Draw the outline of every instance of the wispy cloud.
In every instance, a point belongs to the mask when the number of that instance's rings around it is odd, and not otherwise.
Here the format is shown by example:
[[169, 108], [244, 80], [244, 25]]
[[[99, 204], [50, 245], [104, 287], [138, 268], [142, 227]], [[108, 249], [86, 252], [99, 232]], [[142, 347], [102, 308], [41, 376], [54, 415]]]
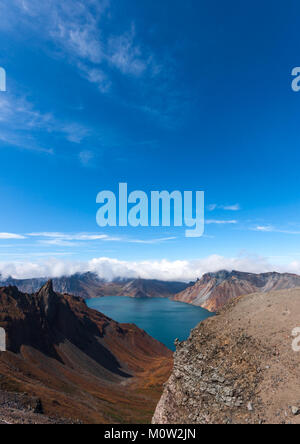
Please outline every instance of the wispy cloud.
[[294, 230], [280, 229], [270, 225], [266, 225], [264, 226], [256, 226], [254, 229], [255, 231], [267, 233], [278, 233], [294, 235], [300, 235], [300, 231], [298, 230]]
[[94, 158], [95, 157], [93, 152], [89, 150], [84, 150], [79, 153], [79, 159], [82, 165], [84, 166], [88, 166]]
[[94, 241], [117, 242], [129, 243], [144, 244], [157, 244], [177, 239], [174, 237], [157, 238], [147, 239], [138, 239], [126, 237], [117, 237], [101, 234], [91, 234], [83, 233], [71, 234], [56, 232], [37, 232], [35, 233], [28, 233], [27, 236], [37, 238], [39, 239], [39, 241], [46, 245], [52, 245], [70, 247], [77, 246], [76, 242], [90, 242]]
[[68, 123], [65, 125], [62, 124], [59, 128], [61, 132], [65, 133], [67, 140], [74, 143], [79, 144], [87, 137], [90, 132], [91, 131], [87, 128], [77, 123]]
[[91, 83], [95, 84], [98, 88], [101, 93], [106, 93], [110, 90], [112, 83], [111, 81], [104, 72], [103, 70], [97, 67], [92, 67], [88, 66], [81, 62], [80, 61], [77, 65], [81, 72], [81, 75], [87, 80]]
[[16, 146], [20, 148], [52, 154], [53, 152], [52, 148], [41, 146], [34, 138], [32, 134], [35, 131], [43, 129], [48, 133], [53, 119], [52, 114], [43, 114], [35, 109], [26, 99], [15, 97], [7, 93], [0, 96], [0, 141], [10, 145]]
[[[56, 61], [60, 59], [72, 66], [77, 74], [92, 84], [103, 94], [109, 94], [112, 100], [116, 100], [128, 108], [143, 113], [145, 118], [155, 119], [156, 123], [168, 128], [173, 128], [182, 122], [181, 116], [189, 106], [193, 98], [188, 86], [182, 90], [177, 88], [177, 77], [178, 69], [176, 60], [166, 48], [158, 51], [143, 40], [144, 29], [141, 33], [138, 24], [128, 17], [128, 23], [116, 26], [114, 11], [114, 4], [108, 0], [70, 0], [63, 2], [56, 0], [42, 2], [38, 0], [11, 0], [1, 3], [0, 28], [6, 32], [15, 32], [16, 27], [24, 34], [24, 38], [28, 37], [38, 45], [42, 45], [46, 51], [46, 55], [53, 57]], [[130, 83], [128, 88], [123, 88], [124, 80], [119, 85], [120, 77], [126, 77]], [[135, 90], [135, 95], [126, 93], [134, 86]]]
[[208, 206], [209, 211], [213, 211], [218, 209], [228, 211], [239, 211], [241, 208], [239, 204], [229, 205], [224, 205], [212, 204]]
[[28, 233], [27, 236], [38, 237], [51, 238], [64, 240], [71, 241], [91, 241], [107, 239], [108, 237], [107, 235], [99, 234], [87, 234], [83, 233], [73, 234], [68, 234], [57, 232], [38, 232], [34, 233]]
[[107, 59], [111, 65], [117, 68], [124, 74], [130, 74], [134, 76], [140, 76], [146, 70], [148, 65], [148, 61], [142, 58], [142, 52], [140, 48], [134, 43], [135, 35], [135, 28], [132, 24], [131, 30], [127, 32], [122, 35], [110, 37], [108, 41]]
[[0, 233], [0, 240], [10, 240], [15, 239], [17, 240], [26, 239], [26, 237], [22, 235], [11, 233], [2, 233], [4, 232]]
[[145, 244], [156, 244], [165, 242], [177, 239], [176, 237], [167, 237], [165, 238], [156, 238], [148, 240], [134, 239], [128, 239], [124, 241], [126, 241], [130, 243]]
[[59, 239], [57, 239], [39, 240], [38, 243], [45, 246], [51, 245], [49, 246], [65, 247], [69, 248], [70, 247], [75, 247], [78, 245], [74, 242], [66, 241], [67, 240], [57, 238]]
[[0, 96], [0, 141], [19, 148], [51, 154], [55, 153], [53, 148], [43, 145], [38, 141], [42, 132], [45, 136], [54, 135], [58, 135], [62, 137], [66, 140], [78, 144], [90, 133], [88, 129], [78, 123], [61, 121], [55, 117], [51, 112], [44, 113], [39, 110], [29, 101], [24, 97], [18, 97], [8, 93]]
[[233, 224], [237, 224], [239, 222], [236, 220], [219, 220], [209, 219], [205, 221], [206, 224], [210, 224], [223, 225]]
[[70, 62], [79, 69], [80, 74], [89, 81], [98, 85], [99, 90], [104, 93], [109, 91], [111, 84], [110, 69], [117, 69], [121, 74], [137, 77], [141, 76], [147, 69], [151, 69], [151, 75], [155, 75], [156, 70], [152, 54], [143, 47], [143, 51], [136, 42], [136, 33], [134, 24], [131, 25], [128, 31], [117, 34], [113, 33], [104, 33], [102, 23], [108, 20], [110, 12], [110, 0], [88, 0], [82, 1], [70, 0], [63, 2], [56, 0], [50, 2], [41, 2], [37, 0], [12, 0], [19, 12], [18, 17], [26, 26], [39, 32], [39, 38], [43, 37], [48, 40], [50, 39], [63, 54], [68, 57]]

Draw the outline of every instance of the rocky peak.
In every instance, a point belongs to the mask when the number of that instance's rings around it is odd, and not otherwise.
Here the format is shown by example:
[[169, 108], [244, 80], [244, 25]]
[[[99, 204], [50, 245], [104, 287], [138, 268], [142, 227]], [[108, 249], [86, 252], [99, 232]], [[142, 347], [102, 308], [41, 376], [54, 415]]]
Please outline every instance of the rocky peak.
[[47, 294], [54, 293], [53, 286], [53, 282], [52, 280], [48, 280], [46, 284], [43, 286], [41, 288], [38, 293], [39, 294], [43, 294], [41, 293]]
[[221, 271], [208, 273], [203, 275], [203, 278], [199, 281], [203, 281], [202, 280], [206, 282], [212, 280], [210, 279], [214, 279], [219, 282], [223, 281], [231, 277], [231, 275], [235, 272], [231, 271], [233, 272], [226, 270], [219, 270]]
[[40, 302], [40, 307], [43, 312], [48, 320], [51, 321], [54, 319], [59, 301], [59, 296], [54, 292], [53, 288], [53, 284], [52, 280], [49, 280], [39, 291], [37, 294], [37, 297]]

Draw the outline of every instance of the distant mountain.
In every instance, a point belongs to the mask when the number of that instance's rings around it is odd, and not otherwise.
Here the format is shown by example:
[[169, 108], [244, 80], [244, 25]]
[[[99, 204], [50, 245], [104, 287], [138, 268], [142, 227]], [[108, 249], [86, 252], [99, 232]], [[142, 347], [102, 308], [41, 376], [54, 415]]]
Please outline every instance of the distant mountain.
[[123, 296], [127, 296], [135, 298], [167, 298], [171, 297], [180, 292], [186, 289], [188, 285], [184, 283], [180, 282], [171, 282], [154, 280], [136, 279], [127, 283], [122, 287], [121, 292]]
[[253, 293], [260, 292], [265, 293], [274, 290], [280, 290], [300, 287], [300, 276], [286, 273], [282, 274], [273, 272], [271, 273], [255, 274], [236, 271], [227, 271], [223, 270], [215, 273], [207, 273], [193, 285], [176, 295], [173, 299], [179, 301], [203, 307], [213, 312], [218, 310], [224, 306], [227, 302], [236, 297]]
[[[163, 297], [167, 298], [171, 297], [187, 288], [187, 284], [179, 282], [167, 282], [155, 280], [135, 279], [115, 279], [112, 283], [100, 278], [94, 273], [88, 272], [86, 273], [78, 273], [71, 276], [66, 276], [53, 279], [53, 286], [54, 290], [60, 293], [67, 293], [87, 299], [106, 296], [127, 296], [135, 298]], [[4, 280], [0, 278], [0, 286], [6, 286], [10, 285], [15, 286], [22, 292], [31, 293], [35, 292], [43, 285], [47, 282], [48, 278], [29, 279], [21, 280], [10, 278]]]
[[[88, 298], [92, 297], [103, 296], [102, 288], [106, 281], [100, 279], [95, 273], [78, 273], [71, 276], [65, 276], [52, 279], [54, 290], [60, 293], [68, 293], [77, 296]], [[21, 291], [27, 293], [34, 293], [49, 280], [47, 277], [43, 278], [23, 279], [24, 280], [15, 279], [10, 277], [4, 280], [2, 279], [0, 283], [1, 286], [16, 286]]]
[[[65, 276], [53, 279], [53, 287], [55, 292], [70, 294], [87, 299], [108, 296], [125, 296], [135, 298], [169, 298], [173, 300], [200, 306], [214, 312], [219, 310], [232, 298], [256, 292], [263, 292], [300, 287], [300, 276], [293, 274], [268, 273], [258, 274], [223, 270], [215, 273], [208, 273], [194, 283], [173, 282], [145, 279], [116, 279], [110, 282], [100, 278], [96, 273], [89, 272], [85, 273], [77, 273], [71, 276]], [[47, 278], [30, 279], [20, 280], [9, 278], [4, 280], [0, 278], [0, 286], [14, 285], [21, 291], [27, 293], [34, 293], [47, 282]]]
[[36, 405], [39, 413], [44, 413], [45, 418], [60, 418], [87, 423], [134, 423], [149, 422], [162, 389], [162, 385], [168, 377], [172, 364], [172, 353], [163, 345], [132, 324], [120, 324], [94, 310], [89, 309], [83, 299], [65, 294], [58, 294], [53, 289], [52, 282], [48, 281], [38, 292], [31, 294], [21, 293], [15, 286], [0, 288], [0, 327], [5, 329], [7, 338], [7, 351], [0, 353], [0, 415], [1, 413], [1, 399], [8, 399], [5, 393], [17, 393], [26, 400], [26, 404], [33, 406], [32, 414], [36, 414]]

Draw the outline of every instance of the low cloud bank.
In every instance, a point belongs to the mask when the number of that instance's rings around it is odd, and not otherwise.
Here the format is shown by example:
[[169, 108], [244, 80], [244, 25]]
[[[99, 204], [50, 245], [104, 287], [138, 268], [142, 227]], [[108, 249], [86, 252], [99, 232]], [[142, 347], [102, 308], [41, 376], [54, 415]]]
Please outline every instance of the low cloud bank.
[[138, 278], [181, 281], [186, 282], [195, 280], [201, 277], [204, 273], [217, 271], [221, 269], [246, 271], [247, 272], [259, 273], [272, 271], [296, 273], [300, 274], [300, 262], [295, 261], [285, 265], [272, 265], [269, 261], [264, 258], [258, 257], [244, 257], [228, 258], [217, 255], [212, 255], [203, 259], [168, 261], [170, 260], [148, 261], [123, 261], [116, 259], [102, 257], [93, 259], [86, 262], [79, 262], [56, 259], [51, 259], [38, 262], [0, 262], [0, 273], [4, 279], [10, 276], [17, 279], [35, 278], [42, 277], [55, 277], [68, 276], [78, 272], [82, 273], [89, 271], [95, 272], [102, 278], [109, 280], [116, 278]]

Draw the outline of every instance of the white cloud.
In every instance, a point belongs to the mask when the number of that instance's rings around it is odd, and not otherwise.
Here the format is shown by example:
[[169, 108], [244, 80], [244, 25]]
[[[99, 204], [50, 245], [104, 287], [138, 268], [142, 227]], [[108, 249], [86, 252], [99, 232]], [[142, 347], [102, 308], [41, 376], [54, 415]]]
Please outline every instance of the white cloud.
[[111, 86], [111, 82], [107, 76], [102, 69], [97, 68], [88, 66], [86, 64], [82, 63], [78, 63], [78, 66], [81, 71], [81, 75], [91, 83], [96, 84], [101, 93], [106, 93], [110, 90]]
[[0, 262], [0, 274], [5, 278], [9, 276], [19, 279], [45, 277], [53, 277], [67, 275], [71, 275], [84, 269], [84, 264], [76, 263], [69, 262], [56, 259], [48, 259], [50, 260], [36, 262], [28, 261]]
[[71, 122], [61, 122], [54, 117], [52, 113], [44, 113], [36, 109], [33, 104], [23, 97], [17, 97], [7, 93], [0, 96], [0, 141], [25, 149], [42, 152], [49, 154], [53, 154], [53, 149], [46, 147], [40, 145], [35, 137], [35, 132], [43, 131], [45, 135], [53, 134], [57, 134], [63, 137], [70, 142], [79, 144], [89, 134], [89, 130], [78, 123]]
[[79, 272], [94, 271], [101, 277], [110, 280], [117, 277], [126, 278], [135, 278], [139, 277], [147, 279], [174, 280], [189, 282], [201, 277], [204, 273], [217, 271], [221, 269], [236, 270], [258, 273], [274, 271], [300, 273], [300, 261], [292, 261], [285, 265], [275, 265], [270, 263], [266, 258], [260, 257], [250, 257], [246, 256], [238, 257], [225, 257], [217, 255], [213, 255], [202, 259], [188, 260], [169, 260], [123, 261], [116, 259], [104, 257], [96, 258], [86, 262], [67, 261], [59, 259], [52, 259], [44, 261], [34, 262], [29, 261], [7, 262], [0, 262], [0, 273], [5, 277], [11, 275], [16, 278], [47, 277], [56, 277], [65, 275], [69, 275]]
[[44, 245], [49, 245], [61, 247], [75, 247], [77, 246], [76, 243], [63, 240], [64, 239], [52, 239], [48, 240], [41, 240], [40, 239], [39, 244]]
[[52, 154], [54, 152], [51, 148], [40, 146], [32, 136], [32, 131], [42, 129], [49, 132], [49, 126], [52, 119], [51, 114], [43, 114], [36, 110], [34, 108], [26, 99], [13, 97], [7, 93], [0, 96], [0, 141], [1, 141], [7, 144], [16, 146], [20, 148]]
[[[56, 0], [49, 2], [42, 2], [38, 0], [11, 0], [17, 8], [16, 17], [13, 18], [12, 13], [6, 15], [11, 20], [15, 21], [17, 17], [19, 23], [38, 32], [40, 38], [50, 39], [56, 45], [55, 58], [59, 50], [75, 66], [79, 69], [80, 74], [92, 83], [97, 84], [100, 91], [106, 93], [110, 88], [109, 69], [114, 68], [126, 75], [141, 76], [147, 68], [151, 68], [151, 75], [156, 75], [157, 69], [151, 54], [144, 55], [147, 51], [136, 43], [135, 28], [133, 24], [129, 31], [116, 34], [103, 32], [103, 22], [109, 20], [110, 12], [110, 0], [87, 0], [83, 1], [71, 0], [63, 2]], [[7, 28], [7, 24], [3, 22], [1, 26]]]
[[61, 130], [61, 132], [65, 133], [66, 135], [67, 140], [74, 143], [79, 144], [83, 141], [82, 140], [86, 138], [90, 131], [85, 127], [77, 123], [68, 123], [70, 124], [62, 125]]
[[168, 237], [164, 238], [160, 238], [147, 240], [133, 239], [127, 239], [126, 241], [130, 243], [147, 244], [155, 244], [164, 242], [177, 239], [176, 237]]
[[239, 222], [236, 220], [215, 220], [209, 219], [204, 222], [209, 225], [210, 224], [225, 225], [232, 224], [236, 224]]
[[11, 233], [0, 233], [0, 239], [3, 240], [17, 239], [18, 240], [22, 239], [26, 239], [26, 237], [22, 235]]
[[87, 167], [94, 158], [94, 154], [93, 152], [88, 150], [84, 150], [79, 153], [79, 159], [82, 165]]
[[115, 237], [102, 234], [90, 234], [85, 233], [69, 234], [57, 232], [38, 232], [34, 233], [28, 233], [27, 236], [37, 238], [39, 238], [39, 243], [42, 243], [46, 245], [55, 245], [59, 246], [70, 247], [77, 246], [76, 241], [80, 242], [95, 241], [118, 242], [130, 243], [143, 244], [156, 244], [169, 241], [177, 239], [174, 237], [159, 238], [147, 239], [139, 239], [123, 237]]
[[45, 127], [49, 128], [49, 124], [52, 122], [53, 116], [49, 113], [44, 114], [34, 109], [33, 105], [24, 98], [16, 98], [9, 94], [5, 94], [0, 96], [0, 121], [5, 123], [10, 122], [14, 119], [16, 129], [31, 128], [45, 128]]
[[231, 205], [224, 205], [212, 204], [208, 206], [209, 211], [213, 211], [217, 209], [228, 211], [239, 211], [241, 208], [239, 204]]
[[255, 229], [255, 231], [268, 232], [273, 232], [274, 230], [272, 226], [257, 226]]
[[239, 204], [237, 204], [233, 205], [223, 206], [223, 209], [227, 211], [239, 211], [241, 209]]
[[28, 233], [28, 236], [37, 237], [41, 237], [58, 239], [68, 241], [88, 241], [103, 240], [109, 238], [107, 235], [87, 234], [83, 233], [75, 234], [68, 234], [57, 232], [39, 232], [35, 233]]
[[269, 233], [277, 233], [295, 235], [300, 235], [300, 231], [298, 230], [289, 230], [281, 229], [274, 227], [270, 225], [266, 225], [268, 226], [258, 226], [254, 228], [254, 231]]
[[208, 206], [209, 211], [215, 211], [213, 210], [217, 209], [218, 205], [217, 207], [217, 204], [212, 204]]
[[134, 26], [133, 25], [131, 31], [119, 36], [115, 36], [110, 38], [108, 42], [108, 51], [107, 58], [110, 64], [111, 64], [120, 70], [124, 74], [131, 74], [135, 76], [139, 76], [146, 70], [147, 66], [147, 61], [141, 58], [141, 51], [139, 47], [134, 44], [135, 32]]

